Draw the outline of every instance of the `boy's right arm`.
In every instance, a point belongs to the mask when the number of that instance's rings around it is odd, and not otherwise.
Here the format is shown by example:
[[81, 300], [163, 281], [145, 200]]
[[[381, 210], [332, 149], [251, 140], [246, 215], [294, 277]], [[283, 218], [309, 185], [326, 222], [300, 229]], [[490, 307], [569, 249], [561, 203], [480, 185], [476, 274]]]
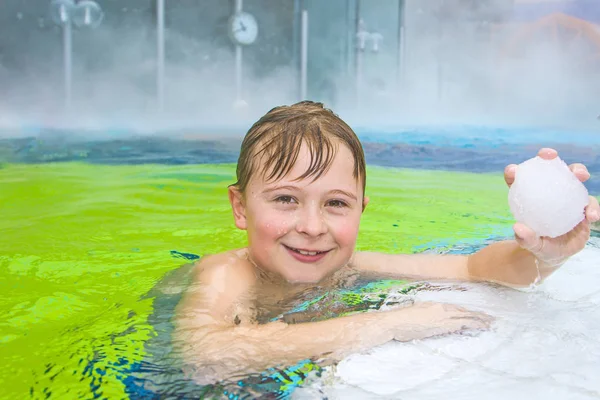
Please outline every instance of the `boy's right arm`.
[[196, 286], [186, 297], [178, 311], [176, 342], [187, 365], [192, 368], [194, 379], [201, 385], [262, 372], [272, 367], [293, 365], [302, 360], [324, 357], [338, 359], [355, 352], [360, 352], [392, 340], [406, 341], [445, 334], [468, 329], [483, 329], [489, 326], [490, 318], [483, 314], [444, 304], [425, 303], [389, 311], [358, 314], [323, 321], [289, 325], [282, 322], [273, 322], [262, 325], [240, 322], [231, 312], [255, 283], [254, 269], [247, 261], [230, 254], [221, 254], [202, 261], [197, 267]]

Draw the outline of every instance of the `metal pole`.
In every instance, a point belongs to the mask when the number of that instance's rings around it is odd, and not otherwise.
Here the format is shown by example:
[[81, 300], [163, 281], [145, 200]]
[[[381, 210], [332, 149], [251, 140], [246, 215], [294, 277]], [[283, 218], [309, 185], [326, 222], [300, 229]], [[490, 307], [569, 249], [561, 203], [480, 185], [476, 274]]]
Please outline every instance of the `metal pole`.
[[65, 95], [65, 109], [68, 113], [71, 111], [72, 101], [72, 52], [73, 54], [72, 45], [72, 24], [70, 18], [64, 25], [63, 28], [63, 51], [64, 73]]
[[301, 23], [301, 53], [300, 84], [300, 94], [301, 100], [305, 100], [307, 97], [307, 69], [308, 47], [308, 10], [302, 10]]
[[235, 50], [235, 71], [236, 93], [236, 102], [242, 101], [242, 49], [241, 45], [236, 45]]
[[301, 82], [300, 73], [301, 68], [300, 65], [300, 52], [301, 30], [301, 11], [303, 8], [303, 0], [294, 0], [293, 7], [293, 27], [292, 50], [292, 63], [294, 71], [295, 77], [295, 84], [298, 96], [300, 97], [301, 87], [300, 80]]
[[359, 31], [361, 26], [360, 5], [360, 0], [355, 0], [355, 13], [354, 18], [355, 16], [354, 26], [355, 26], [353, 38], [354, 55], [355, 55], [354, 59], [355, 67], [356, 69], [356, 65], [358, 62], [359, 52], [356, 46], [357, 41], [357, 36], [356, 36]]
[[165, 83], [165, 8], [165, 0], [157, 0], [157, 83], [157, 94], [158, 108], [161, 113], [164, 109]]
[[438, 14], [438, 21], [437, 19], [438, 29], [437, 57], [437, 92], [438, 102], [440, 105], [443, 99], [444, 85], [444, 74], [443, 69], [444, 49], [443, 45], [444, 37], [444, 28], [440, 17]]
[[[242, 72], [243, 66], [242, 61], [242, 45], [237, 44], [235, 48], [235, 71], [236, 93], [236, 103], [242, 102]], [[234, 11], [236, 13], [241, 13], [243, 4], [242, 0], [235, 0]]]
[[396, 71], [396, 76], [397, 90], [399, 91], [403, 89], [404, 83], [405, 57], [405, 0], [398, 0], [398, 27], [397, 38]]
[[351, 2], [354, 1], [356, 2], [358, 0], [346, 0], [346, 29], [347, 33], [346, 42], [346, 60], [345, 58], [346, 66], [346, 72], [347, 76], [351, 77], [352, 67], [352, 56], [353, 54], [356, 35], [356, 30], [352, 18], [352, 6]]
[[360, 10], [360, 0], [355, 0], [355, 34], [353, 38], [354, 50], [354, 57], [355, 89], [355, 97], [357, 109], [360, 105], [360, 93], [361, 89], [362, 69], [362, 64], [361, 51], [358, 47], [357, 36], [362, 27], [361, 15]]
[[356, 98], [357, 106], [359, 106], [361, 98], [363, 83], [363, 51], [357, 50], [356, 59], [355, 71], [356, 77], [355, 75], [356, 81]]

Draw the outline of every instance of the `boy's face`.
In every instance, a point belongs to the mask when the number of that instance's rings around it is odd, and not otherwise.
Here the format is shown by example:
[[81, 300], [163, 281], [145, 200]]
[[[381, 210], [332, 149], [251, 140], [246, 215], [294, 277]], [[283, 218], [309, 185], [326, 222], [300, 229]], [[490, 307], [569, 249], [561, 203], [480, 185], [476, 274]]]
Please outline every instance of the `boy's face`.
[[297, 161], [288, 175], [278, 181], [266, 182], [264, 176], [254, 175], [249, 182], [244, 196], [233, 186], [229, 193], [237, 227], [248, 231], [249, 252], [252, 260], [262, 269], [281, 274], [287, 281], [308, 283], [317, 282], [345, 265], [352, 255], [357, 238], [361, 214], [368, 201], [363, 195], [362, 183], [353, 176], [354, 160], [350, 151], [345, 145], [339, 144], [338, 150], [329, 170], [314, 181], [312, 177], [296, 181], [310, 166], [310, 154], [306, 146], [302, 145]]

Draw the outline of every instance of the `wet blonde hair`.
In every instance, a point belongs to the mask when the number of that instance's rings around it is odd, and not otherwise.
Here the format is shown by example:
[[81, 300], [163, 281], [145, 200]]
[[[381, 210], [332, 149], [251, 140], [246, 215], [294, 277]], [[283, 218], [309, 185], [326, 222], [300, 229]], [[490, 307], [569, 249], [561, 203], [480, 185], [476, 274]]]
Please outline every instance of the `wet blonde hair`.
[[362, 145], [353, 130], [339, 117], [320, 103], [308, 101], [303, 101], [290, 106], [281, 106], [272, 109], [257, 121], [248, 131], [242, 143], [236, 171], [237, 181], [234, 185], [243, 194], [251, 178], [255, 173], [264, 174], [267, 181], [274, 181], [282, 178], [290, 172], [296, 162], [302, 145], [307, 145], [312, 159], [308, 168], [297, 180], [313, 177], [313, 182], [329, 169], [336, 154], [339, 143], [346, 145], [351, 152], [354, 160], [353, 177], [361, 181], [364, 193], [366, 182], [366, 164]]

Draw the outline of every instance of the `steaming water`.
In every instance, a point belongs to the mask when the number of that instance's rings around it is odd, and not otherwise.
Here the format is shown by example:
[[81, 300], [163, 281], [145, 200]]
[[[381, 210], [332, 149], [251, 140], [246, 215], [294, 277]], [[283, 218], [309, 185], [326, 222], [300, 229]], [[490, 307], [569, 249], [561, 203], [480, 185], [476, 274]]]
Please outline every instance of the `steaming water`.
[[539, 287], [521, 291], [480, 284], [454, 285], [468, 290], [421, 291], [415, 297], [420, 301], [437, 301], [458, 304], [493, 315], [497, 319], [491, 331], [473, 337], [463, 336], [450, 336], [407, 344], [390, 343], [364, 354], [349, 356], [335, 368], [330, 368], [322, 379], [311, 386], [297, 391], [296, 398], [363, 399], [438, 399], [443, 398], [484, 399], [596, 399], [600, 397], [600, 335], [600, 271], [597, 267], [600, 256], [600, 238], [596, 237], [590, 241], [585, 250], [573, 258], [560, 270]]
[[[368, 30], [383, 35], [378, 54], [367, 50], [362, 57], [364, 87], [359, 100], [354, 96], [354, 2], [339, 1], [305, 1], [309, 14], [309, 56], [308, 97], [325, 101], [354, 125], [363, 122], [368, 126], [416, 121], [421, 124], [459, 122], [546, 124], [550, 122], [597, 127], [598, 56], [598, 16], [593, 1], [580, 0], [580, 13], [569, 12], [571, 1], [549, 2], [559, 7], [536, 6], [546, 1], [489, 1], [485, 7], [467, 7], [462, 1], [441, 1], [405, 0], [404, 75], [398, 82], [397, 61], [398, 1], [360, 2], [360, 13]], [[0, 127], [18, 127], [35, 121], [40, 125], [79, 127], [141, 126], [150, 130], [158, 124], [176, 127], [237, 122], [246, 125], [275, 105], [295, 101], [298, 96], [291, 2], [248, 1], [243, 8], [257, 17], [261, 32], [256, 44], [244, 48], [243, 95], [249, 105], [248, 114], [234, 112], [235, 86], [234, 54], [225, 24], [232, 11], [229, 1], [166, 2], [165, 114], [157, 113], [156, 84], [156, 16], [150, 1], [132, 0], [125, 7], [118, 2], [100, 2], [106, 15], [101, 26], [94, 30], [75, 30], [73, 41], [73, 115], [63, 116], [63, 75], [61, 33], [48, 17], [48, 1], [4, 0], [0, 9], [0, 50], [0, 80], [4, 95], [0, 102]], [[567, 23], [562, 19], [540, 26], [534, 20], [559, 11], [583, 20]], [[544, 11], [525, 19], [514, 4], [524, 3]]]

